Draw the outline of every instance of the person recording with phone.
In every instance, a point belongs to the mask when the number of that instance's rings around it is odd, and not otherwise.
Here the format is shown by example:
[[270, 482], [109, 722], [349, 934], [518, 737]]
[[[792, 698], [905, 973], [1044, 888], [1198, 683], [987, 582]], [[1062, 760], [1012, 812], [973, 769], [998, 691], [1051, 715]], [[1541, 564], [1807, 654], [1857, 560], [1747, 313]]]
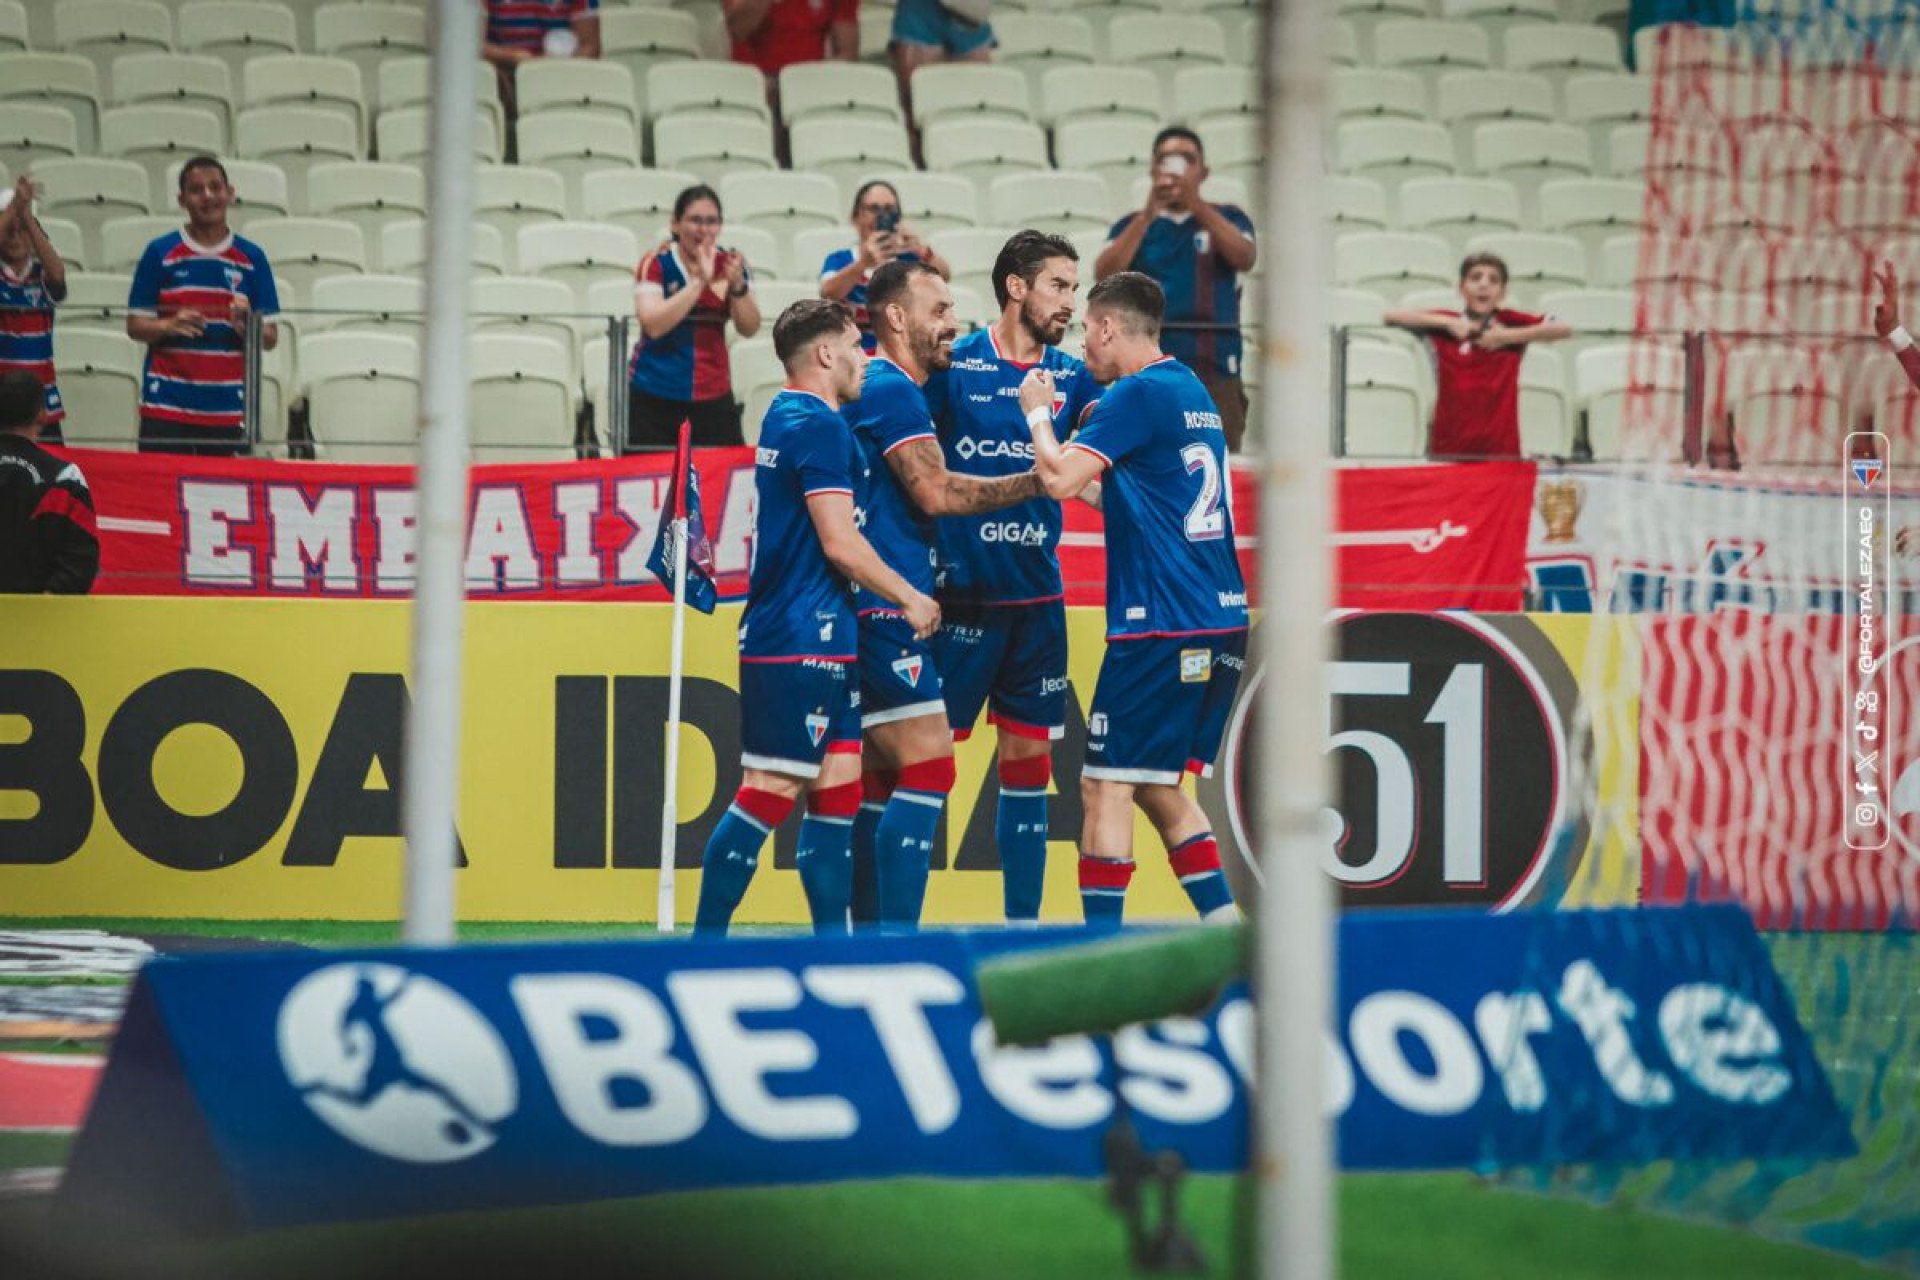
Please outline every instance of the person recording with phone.
[[1257, 254], [1252, 221], [1238, 206], [1208, 202], [1200, 192], [1208, 174], [1201, 138], [1185, 127], [1171, 126], [1160, 131], [1153, 144], [1149, 186], [1144, 208], [1117, 221], [1093, 267], [1097, 280], [1131, 269], [1153, 278], [1166, 293], [1161, 348], [1194, 371], [1211, 394], [1222, 417], [1229, 451], [1239, 451], [1246, 426], [1248, 403], [1242, 380], [1242, 338], [1239, 328], [1240, 276], [1253, 268]]
[[951, 269], [901, 218], [901, 200], [895, 187], [882, 180], [864, 182], [855, 195], [850, 221], [858, 237], [856, 248], [833, 251], [823, 262], [819, 291], [822, 297], [847, 303], [852, 309], [866, 349], [871, 354], [877, 346], [867, 311], [867, 286], [873, 271], [894, 260], [923, 262], [950, 281]]

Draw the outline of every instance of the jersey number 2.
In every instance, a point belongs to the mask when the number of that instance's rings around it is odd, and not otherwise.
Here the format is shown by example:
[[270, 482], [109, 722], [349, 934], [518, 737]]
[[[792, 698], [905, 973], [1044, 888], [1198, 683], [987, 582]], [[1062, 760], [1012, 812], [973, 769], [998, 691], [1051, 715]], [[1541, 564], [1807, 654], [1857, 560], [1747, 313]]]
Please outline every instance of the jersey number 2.
[[1223, 488], [1220, 467], [1212, 451], [1204, 444], [1194, 443], [1183, 448], [1181, 455], [1187, 474], [1199, 473], [1201, 478], [1200, 492], [1185, 517], [1184, 530], [1188, 541], [1202, 541], [1219, 539], [1224, 535], [1226, 523], [1225, 513], [1222, 509]]

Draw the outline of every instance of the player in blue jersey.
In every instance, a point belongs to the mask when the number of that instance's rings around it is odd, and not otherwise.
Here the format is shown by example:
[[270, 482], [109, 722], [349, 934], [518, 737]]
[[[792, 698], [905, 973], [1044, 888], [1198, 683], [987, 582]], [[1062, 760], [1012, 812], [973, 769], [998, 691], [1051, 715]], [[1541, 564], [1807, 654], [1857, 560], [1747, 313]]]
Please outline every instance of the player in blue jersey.
[[[1043, 495], [992, 514], [944, 518], [939, 524], [940, 590], [945, 625], [935, 644], [951, 723], [958, 739], [970, 734], [984, 705], [997, 730], [998, 801], [995, 834], [1003, 869], [1004, 907], [1010, 923], [1038, 919], [1045, 869], [1052, 742], [1064, 734], [1067, 684], [1067, 649], [1063, 587], [1057, 553], [1063, 515], [1058, 502]], [[1009, 238], [994, 264], [994, 288], [1003, 312], [997, 322], [954, 343], [951, 369], [929, 379], [926, 391], [948, 466], [956, 473], [995, 478], [1023, 474], [1032, 464], [1032, 443], [1017, 402], [1020, 382], [1035, 366], [1051, 371], [1056, 393], [1054, 412], [1062, 436], [1072, 431], [1101, 392], [1082, 362], [1056, 348], [1073, 317], [1078, 289], [1078, 253], [1066, 239], [1027, 229]], [[872, 797], [862, 811], [863, 824], [871, 820]]]
[[809, 798], [799, 846], [799, 869], [818, 932], [845, 932], [851, 883], [850, 830], [860, 800], [858, 691], [853, 681], [857, 639], [853, 583], [898, 607], [910, 635], [922, 639], [939, 627], [939, 607], [883, 562], [856, 525], [855, 498], [864, 484], [864, 463], [839, 408], [860, 396], [866, 358], [850, 309], [837, 302], [811, 298], [789, 306], [774, 325], [773, 342], [790, 380], [767, 411], [756, 450], [756, 520], [748, 600], [739, 629], [743, 781], [705, 848], [695, 932], [723, 934], [751, 881], [764, 840], [788, 815], [804, 789]]
[[1119, 923], [1132, 871], [1132, 807], [1137, 804], [1162, 836], [1178, 879], [1203, 918], [1236, 916], [1207, 816], [1180, 785], [1184, 772], [1210, 773], [1243, 668], [1249, 609], [1237, 560], [1221, 414], [1197, 376], [1159, 347], [1165, 293], [1150, 277], [1124, 271], [1100, 281], [1087, 296], [1087, 364], [1109, 387], [1082, 430], [1063, 447], [1053, 426], [1054, 378], [1039, 368], [1023, 382], [1019, 398], [1032, 431], [1036, 466], [1054, 496], [1079, 495], [1098, 480], [1106, 527], [1108, 646], [1093, 699], [1082, 787], [1084, 815], [1079, 875], [1088, 923]]
[[[884, 560], [920, 591], [931, 592], [935, 585], [934, 517], [975, 515], [1042, 497], [1043, 490], [1033, 470], [992, 478], [957, 474], [948, 468], [921, 389], [931, 374], [948, 368], [957, 331], [951, 291], [934, 265], [898, 259], [877, 269], [867, 286], [869, 314], [879, 349], [868, 365], [862, 395], [843, 411], [867, 462], [868, 484], [863, 504], [864, 532]], [[954, 779], [953, 744], [937, 657], [893, 604], [864, 589], [858, 594], [862, 723], [869, 749], [868, 770], [892, 785], [890, 796], [874, 796], [875, 818], [856, 826], [854, 918], [894, 929], [912, 928], [920, 919], [936, 826]]]

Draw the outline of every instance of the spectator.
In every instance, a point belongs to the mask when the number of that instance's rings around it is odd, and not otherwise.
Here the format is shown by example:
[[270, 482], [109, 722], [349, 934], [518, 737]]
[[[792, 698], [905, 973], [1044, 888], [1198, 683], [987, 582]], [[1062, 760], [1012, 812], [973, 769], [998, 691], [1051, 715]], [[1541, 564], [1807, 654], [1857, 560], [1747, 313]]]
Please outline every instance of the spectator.
[[890, 49], [893, 65], [900, 84], [903, 104], [909, 100], [911, 76], [919, 67], [939, 61], [989, 62], [996, 41], [989, 20], [991, 0], [898, 0], [890, 31]]
[[861, 331], [863, 344], [870, 355], [876, 348], [876, 339], [870, 325], [866, 303], [868, 283], [873, 272], [890, 260], [922, 261], [950, 281], [951, 269], [913, 230], [900, 222], [901, 206], [897, 190], [884, 180], [869, 180], [855, 194], [851, 220], [858, 237], [858, 248], [837, 250], [829, 254], [822, 265], [820, 295], [849, 304]]
[[1128, 269], [1146, 274], [1160, 284], [1167, 298], [1161, 347], [1191, 369], [1205, 385], [1221, 415], [1229, 451], [1239, 451], [1245, 431], [1248, 402], [1242, 379], [1242, 341], [1239, 325], [1240, 275], [1252, 269], [1256, 259], [1253, 223], [1239, 206], [1209, 203], [1200, 193], [1208, 175], [1201, 138], [1188, 128], [1173, 126], [1163, 129], [1154, 140], [1148, 194], [1144, 209], [1118, 220], [1094, 265], [1097, 280]]
[[31, 372], [15, 369], [0, 372], [0, 592], [82, 594], [90, 590], [99, 569], [99, 548], [92, 500], [79, 466], [44, 449], [38, 442], [48, 414], [43, 383]]
[[599, 0], [486, 0], [486, 24], [483, 40], [482, 58], [496, 68], [502, 102], [510, 118], [515, 114], [514, 73], [520, 63], [543, 56], [597, 58], [601, 56]]
[[1518, 406], [1519, 368], [1528, 343], [1559, 340], [1572, 336], [1570, 327], [1549, 317], [1502, 308], [1508, 279], [1507, 265], [1496, 254], [1481, 252], [1465, 257], [1460, 272], [1461, 311], [1399, 309], [1386, 311], [1383, 322], [1422, 333], [1430, 343], [1436, 366], [1437, 393], [1429, 444], [1429, 456], [1441, 458], [1515, 457], [1521, 454]]
[[636, 271], [636, 311], [641, 329], [632, 364], [628, 451], [675, 447], [681, 421], [690, 419], [696, 446], [743, 445], [741, 408], [733, 393], [725, 330], [730, 321], [742, 337], [754, 336], [762, 319], [751, 286], [751, 272], [743, 255], [718, 243], [723, 222], [719, 197], [709, 186], [697, 185], [683, 190], [676, 199], [669, 240], [643, 258]]
[[30, 374], [43, 386], [46, 414], [40, 435], [56, 444], [61, 441], [59, 424], [65, 415], [56, 381], [53, 347], [54, 306], [67, 296], [65, 264], [31, 210], [37, 194], [29, 177], [22, 175], [10, 192], [0, 193], [0, 372], [19, 370]]
[[798, 63], [826, 60], [853, 61], [858, 55], [859, 27], [856, 0], [721, 0], [734, 60], [758, 66], [768, 78], [770, 92], [775, 78], [784, 67]]
[[[250, 452], [245, 423], [246, 329], [250, 313], [269, 318], [280, 311], [274, 277], [264, 251], [231, 231], [226, 216], [235, 194], [223, 165], [213, 156], [201, 155], [188, 160], [178, 175], [178, 202], [189, 218], [184, 229], [158, 237], [147, 246], [135, 271], [129, 298], [128, 335], [149, 346], [140, 396], [140, 450], [235, 457]], [[263, 323], [262, 344], [270, 350], [278, 344], [277, 324]]]

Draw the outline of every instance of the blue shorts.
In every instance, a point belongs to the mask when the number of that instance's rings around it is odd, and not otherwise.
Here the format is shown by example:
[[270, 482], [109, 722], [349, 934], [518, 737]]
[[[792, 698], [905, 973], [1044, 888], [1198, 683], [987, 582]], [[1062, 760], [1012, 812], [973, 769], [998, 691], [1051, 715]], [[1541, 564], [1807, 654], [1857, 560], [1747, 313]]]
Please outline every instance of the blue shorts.
[[915, 637], [911, 625], [898, 613], [874, 612], [859, 617], [859, 647], [861, 727], [865, 729], [922, 716], [944, 714], [946, 708], [936, 658], [929, 643]]
[[995, 44], [991, 23], [974, 24], [947, 9], [936, 0], [899, 0], [895, 10], [890, 36], [892, 43], [917, 45], [938, 48], [954, 55], [967, 54]]
[[943, 678], [948, 715], [957, 741], [971, 734], [984, 704], [1000, 732], [1041, 740], [1056, 740], [1064, 736], [1068, 653], [1064, 602], [1055, 601], [1038, 604], [997, 607], [963, 604], [943, 605], [943, 625], [933, 642]]
[[817, 776], [827, 753], [860, 751], [859, 696], [852, 663], [818, 660], [742, 661], [740, 667], [742, 766], [809, 780]]
[[1110, 641], [1100, 671], [1088, 724], [1088, 743], [1083, 777], [1124, 783], [1177, 785], [1185, 771], [1209, 776], [1226, 727], [1245, 662], [1246, 632], [1216, 635], [1160, 637]]

